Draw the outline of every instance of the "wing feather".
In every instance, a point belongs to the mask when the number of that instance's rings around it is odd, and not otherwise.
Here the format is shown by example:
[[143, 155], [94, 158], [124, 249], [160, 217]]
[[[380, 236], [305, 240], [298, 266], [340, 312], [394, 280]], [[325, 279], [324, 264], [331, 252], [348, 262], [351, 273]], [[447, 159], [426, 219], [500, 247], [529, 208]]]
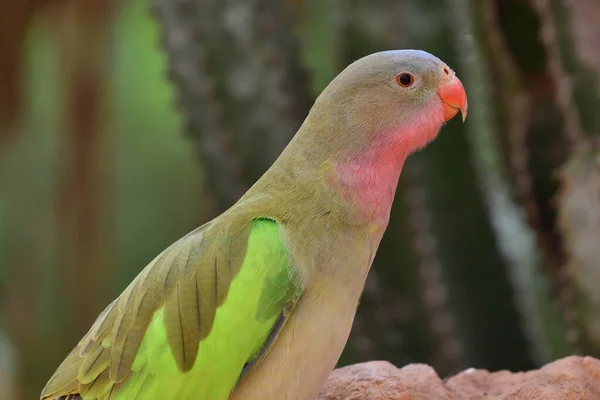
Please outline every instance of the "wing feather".
[[80, 344], [79, 355], [82, 357], [86, 356], [95, 349], [93, 344], [98, 341], [102, 342], [109, 333], [108, 327], [114, 319], [115, 314], [111, 312], [118, 299], [116, 299], [108, 305], [98, 317], [87, 335], [82, 340]]
[[46, 386], [45, 391], [47, 391], [47, 398], [54, 398], [65, 394], [76, 393], [79, 386], [79, 382], [77, 379], [73, 379], [73, 376], [77, 376], [79, 365], [75, 356], [78, 349], [74, 349], [58, 368], [56, 373], [50, 379]]
[[[41, 398], [45, 400], [65, 396], [80, 394], [85, 398], [108, 398], [124, 384], [132, 372], [134, 363], [147, 330], [158, 309], [161, 309], [168, 345], [178, 368], [183, 374], [194, 366], [201, 341], [208, 337], [215, 322], [216, 311], [226, 301], [232, 280], [238, 275], [245, 258], [253, 219], [243, 215], [236, 218], [216, 219], [185, 236], [154, 259], [136, 278], [115, 301], [108, 305], [98, 317], [90, 330], [59, 367], [42, 392]], [[274, 320], [273, 332], [265, 335], [261, 351], [252, 350], [253, 359], [247, 359], [252, 366], [265, 354], [284, 322], [286, 318]], [[282, 313], [288, 301], [289, 286], [279, 290], [274, 286], [270, 288], [281, 301], [273, 305], [266, 305], [265, 318]], [[143, 362], [136, 370], [136, 374], [145, 368]]]
[[96, 346], [92, 352], [83, 359], [78, 371], [78, 379], [80, 383], [87, 384], [91, 382], [107, 368], [109, 364], [111, 355], [110, 350], [102, 346]]
[[104, 369], [95, 379], [88, 383], [79, 385], [79, 394], [83, 397], [89, 397], [97, 399], [103, 395], [109, 390], [112, 385], [110, 378], [109, 369]]

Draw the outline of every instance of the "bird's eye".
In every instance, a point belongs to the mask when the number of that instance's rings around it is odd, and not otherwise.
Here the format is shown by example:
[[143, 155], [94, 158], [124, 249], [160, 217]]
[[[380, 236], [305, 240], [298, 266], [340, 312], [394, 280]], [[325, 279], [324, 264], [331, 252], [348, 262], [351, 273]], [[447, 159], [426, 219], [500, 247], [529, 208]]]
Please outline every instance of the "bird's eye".
[[409, 73], [402, 73], [398, 75], [397, 75], [396, 79], [398, 84], [403, 87], [407, 87], [411, 86], [414, 82], [414, 77]]

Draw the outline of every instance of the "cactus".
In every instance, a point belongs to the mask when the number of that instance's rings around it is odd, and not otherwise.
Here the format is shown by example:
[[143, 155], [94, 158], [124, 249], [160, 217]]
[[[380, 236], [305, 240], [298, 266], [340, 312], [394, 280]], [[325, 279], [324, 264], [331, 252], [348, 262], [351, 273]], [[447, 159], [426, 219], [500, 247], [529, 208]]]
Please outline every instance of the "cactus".
[[[234, 203], [243, 193], [247, 187], [241, 179], [241, 162], [231, 148], [232, 137], [225, 125], [223, 107], [217, 96], [215, 84], [210, 74], [206, 47], [203, 42], [207, 40], [201, 19], [201, 2], [185, 0], [171, 2], [167, 1], [154, 0], [152, 11], [161, 24], [163, 32], [162, 37], [163, 45], [169, 56], [169, 70], [168, 74], [177, 86], [179, 97], [179, 107], [183, 112], [186, 119], [186, 132], [193, 138], [200, 157], [204, 164], [208, 183], [212, 190], [215, 201], [223, 209]], [[203, 22], [209, 22], [208, 18]]]
[[152, 12], [162, 24], [163, 45], [169, 56], [169, 77], [176, 83], [179, 94], [179, 105], [187, 119], [187, 133], [194, 138], [198, 152], [207, 172], [207, 180], [219, 209], [225, 209], [236, 201], [276, 158], [300, 125], [310, 105], [308, 91], [305, 85], [295, 37], [289, 27], [293, 26], [291, 8], [281, 1], [262, 0], [221, 2], [213, 0], [179, 0], [175, 1], [153, 0]]
[[600, 254], [598, 243], [600, 236], [600, 143], [596, 141], [581, 143], [565, 165], [560, 170], [561, 189], [557, 198], [558, 216], [558, 224], [564, 237], [564, 244], [567, 255], [566, 271], [571, 278], [571, 283], [575, 292], [571, 319], [575, 322], [580, 337], [578, 337], [581, 348], [586, 354], [600, 355], [600, 294], [597, 286], [600, 279], [600, 270], [599, 266]]
[[597, 282], [598, 259], [594, 257], [594, 248], [590, 244], [600, 241], [600, 210], [597, 205], [600, 198], [598, 194], [597, 142], [600, 131], [600, 118], [597, 111], [600, 106], [600, 72], [597, 53], [589, 51], [591, 42], [600, 40], [600, 31], [590, 19], [600, 12], [597, 2], [565, 2], [546, 0], [535, 0], [533, 4], [542, 24], [541, 38], [548, 52], [548, 69], [555, 87], [555, 100], [564, 122], [563, 132], [568, 144], [564, 162], [555, 175], [560, 178], [560, 187], [555, 205], [557, 212], [555, 223], [562, 236], [561, 246], [564, 254], [561, 266], [563, 285], [559, 298], [562, 303], [565, 320], [570, 329], [570, 339], [576, 347], [587, 354], [600, 355], [600, 341], [597, 335], [598, 317], [595, 312], [598, 305], [597, 290], [590, 286], [590, 282]]
[[[490, 1], [472, 2], [469, 8], [469, 0], [454, 0], [449, 2], [449, 11], [453, 17], [459, 59], [465, 72], [466, 84], [473, 88], [470, 98], [472, 102], [479, 105], [477, 111], [471, 114], [471, 124], [467, 134], [472, 148], [473, 161], [479, 176], [479, 183], [484, 195], [499, 249], [508, 266], [508, 273], [515, 297], [514, 301], [520, 313], [524, 332], [528, 339], [532, 358], [539, 364], [543, 364], [558, 357], [566, 356], [569, 352], [562, 322], [548, 291], [548, 283], [541, 273], [541, 261], [535, 243], [534, 236], [524, 220], [522, 211], [512, 199], [512, 189], [506, 175], [499, 146], [496, 142], [498, 135], [493, 124], [491, 96], [488, 83], [490, 79], [484, 63], [477, 50], [479, 35], [470, 22], [477, 19], [469, 16], [469, 12], [457, 12], [457, 10], [469, 10], [475, 14], [486, 7], [489, 11]], [[558, 330], [560, 342], [551, 344], [553, 335]]]

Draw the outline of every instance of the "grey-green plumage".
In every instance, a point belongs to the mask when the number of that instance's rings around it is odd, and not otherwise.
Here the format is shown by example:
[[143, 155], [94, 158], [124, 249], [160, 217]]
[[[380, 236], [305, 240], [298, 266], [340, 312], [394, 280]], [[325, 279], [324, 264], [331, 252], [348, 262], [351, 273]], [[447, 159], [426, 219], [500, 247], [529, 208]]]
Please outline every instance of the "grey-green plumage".
[[408, 50], [377, 53], [353, 63], [325, 89], [291, 143], [264, 176], [228, 211], [179, 240], [154, 259], [119, 297], [102, 312], [86, 336], [60, 366], [42, 393], [43, 400], [79, 393], [83, 399], [149, 399], [250, 400], [260, 399], [313, 400], [334, 366], [348, 337], [364, 282], [387, 224], [398, 177], [406, 156], [434, 138], [443, 123], [461, 110], [466, 113], [466, 99], [462, 85], [447, 65], [426, 52]]

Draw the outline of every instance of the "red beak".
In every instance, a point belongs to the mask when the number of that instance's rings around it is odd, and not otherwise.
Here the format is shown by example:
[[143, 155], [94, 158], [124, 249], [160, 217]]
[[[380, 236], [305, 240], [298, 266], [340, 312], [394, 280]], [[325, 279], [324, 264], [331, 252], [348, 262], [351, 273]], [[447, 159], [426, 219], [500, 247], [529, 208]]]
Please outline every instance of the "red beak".
[[467, 116], [468, 103], [466, 93], [462, 83], [458, 77], [454, 76], [451, 82], [439, 88], [438, 93], [444, 104], [444, 120], [447, 121], [451, 119], [460, 111], [462, 115], [463, 123]]

